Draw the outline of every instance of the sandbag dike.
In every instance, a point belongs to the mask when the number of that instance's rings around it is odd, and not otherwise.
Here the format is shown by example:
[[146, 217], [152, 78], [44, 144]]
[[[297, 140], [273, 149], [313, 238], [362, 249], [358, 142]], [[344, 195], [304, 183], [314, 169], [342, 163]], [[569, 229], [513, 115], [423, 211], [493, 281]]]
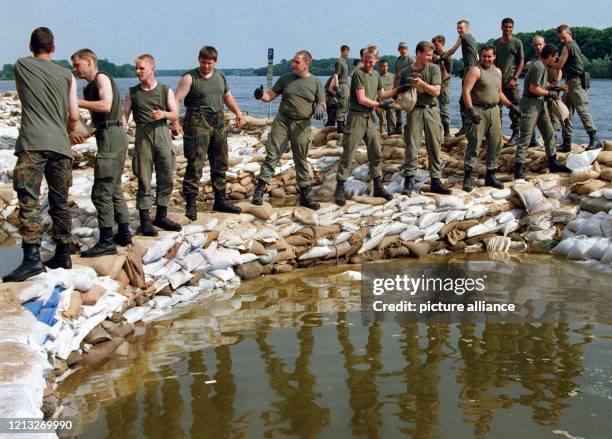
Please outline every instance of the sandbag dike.
[[[161, 232], [157, 238], [134, 237], [134, 246], [119, 249], [119, 255], [85, 259], [73, 256], [73, 270], [50, 270], [22, 283], [0, 284], [0, 417], [52, 417], [60, 415], [54, 393], [56, 384], [77, 369], [100, 362], [125, 350], [135, 326], [167, 315], [178, 305], [223, 296], [240, 285], [240, 280], [316, 266], [363, 262], [390, 258], [419, 257], [432, 252], [513, 251], [549, 252], [594, 264], [604, 269], [612, 268], [612, 190], [610, 186], [612, 143], [607, 142], [604, 151], [582, 152], [583, 147], [574, 144], [573, 154], [558, 155], [574, 170], [571, 175], [540, 174], [545, 164], [542, 148], [530, 148], [526, 168], [530, 171], [525, 181], [511, 182], [512, 152], [507, 148], [502, 151], [501, 178], [508, 182], [503, 190], [481, 187], [467, 195], [461, 188], [463, 149], [467, 140], [456, 136], [444, 146], [443, 158], [446, 183], [455, 185], [450, 197], [428, 193], [425, 149], [421, 151], [416, 189], [411, 197], [399, 195], [403, 181], [398, 172], [404, 152], [400, 136], [383, 136], [384, 172], [387, 188], [396, 194], [392, 201], [368, 197], [367, 158], [364, 145], [358, 149], [355, 168], [346, 186], [353, 199], [341, 208], [326, 201], [317, 212], [302, 207], [253, 206], [247, 201], [237, 201], [244, 213], [235, 215], [201, 212], [199, 220], [191, 223], [183, 215], [183, 204], [179, 189], [185, 165], [180, 139], [174, 143], [177, 154], [177, 172], [172, 217], [184, 225], [183, 232]], [[231, 166], [228, 175], [228, 192], [233, 199], [250, 198], [263, 156], [270, 121], [249, 118], [244, 130], [233, 130], [229, 138]], [[11, 174], [15, 159], [13, 151], [19, 120], [19, 103], [11, 93], [0, 97], [0, 220], [2, 239], [17, 239], [17, 201], [11, 185]], [[74, 243], [83, 250], [97, 241], [97, 219], [89, 195], [93, 181], [92, 159], [95, 154], [95, 140], [75, 146], [74, 178], [71, 192]], [[335, 187], [335, 172], [341, 151], [338, 134], [331, 129], [314, 130], [313, 148], [309, 154], [316, 194], [324, 201]], [[292, 198], [283, 203], [281, 198], [295, 194], [295, 173], [290, 154], [284, 155], [270, 188], [270, 201], [294, 205]], [[137, 221], [134, 200], [136, 182], [130, 171], [124, 173], [123, 188], [133, 216], [132, 231], [136, 231]], [[201, 197], [206, 200], [211, 192], [209, 168], [204, 169]], [[50, 229], [45, 186], [41, 199], [45, 229]], [[46, 232], [42, 252], [49, 254], [54, 248]]]

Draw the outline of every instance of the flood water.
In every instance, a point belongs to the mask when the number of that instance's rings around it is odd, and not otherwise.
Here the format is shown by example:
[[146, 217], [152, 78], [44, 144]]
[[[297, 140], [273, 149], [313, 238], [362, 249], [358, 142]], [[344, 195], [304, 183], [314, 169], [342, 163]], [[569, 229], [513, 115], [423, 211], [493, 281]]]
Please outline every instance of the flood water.
[[[512, 300], [531, 313], [549, 316], [538, 323], [504, 323], [493, 317], [477, 323], [405, 323], [390, 315], [367, 319], [361, 311], [360, 282], [351, 281], [343, 272], [360, 269], [359, 265], [303, 270], [244, 282], [238, 290], [216, 294], [163, 320], [150, 322], [131, 338], [129, 356], [114, 356], [103, 364], [78, 371], [59, 386], [60, 398], [76, 414], [77, 434], [87, 438], [270, 437], [377, 437], [604, 438], [612, 431], [612, 297], [608, 275], [585, 265], [548, 256], [524, 255], [502, 259], [491, 272], [493, 294], [500, 300]], [[431, 263], [465, 262], [466, 256], [426, 258]], [[487, 255], [471, 255], [468, 263], [487, 259]]]

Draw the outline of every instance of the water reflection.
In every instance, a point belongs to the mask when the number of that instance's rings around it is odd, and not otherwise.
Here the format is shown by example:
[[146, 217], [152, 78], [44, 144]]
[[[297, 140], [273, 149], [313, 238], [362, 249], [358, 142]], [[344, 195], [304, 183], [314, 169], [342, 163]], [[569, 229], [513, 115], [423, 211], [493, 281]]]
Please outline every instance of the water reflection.
[[[60, 392], [78, 408], [83, 436], [134, 437], [280, 437], [353, 436], [370, 438], [408, 436], [417, 438], [446, 437], [551, 436], [554, 429], [580, 436], [596, 437], [607, 429], [610, 393], [588, 391], [611, 379], [610, 326], [579, 323], [571, 319], [580, 308], [562, 298], [573, 298], [574, 291], [559, 289], [568, 271], [552, 262], [544, 282], [551, 288], [543, 297], [556, 296], [557, 302], [527, 301], [533, 313], [550, 317], [541, 323], [487, 321], [475, 324], [403, 323], [397, 318], [364, 323], [358, 312], [359, 284], [342, 275], [343, 268], [309, 270], [247, 283], [222, 301], [201, 304], [177, 319], [151, 323], [142, 336], [133, 339], [129, 358], [115, 358], [99, 367], [78, 372], [60, 386]], [[527, 285], [522, 277], [508, 287], [509, 295], [522, 296]], [[591, 303], [586, 309], [609, 301], [609, 292], [589, 293]], [[596, 282], [599, 274], [580, 268]], [[588, 371], [603, 368], [597, 379]]]

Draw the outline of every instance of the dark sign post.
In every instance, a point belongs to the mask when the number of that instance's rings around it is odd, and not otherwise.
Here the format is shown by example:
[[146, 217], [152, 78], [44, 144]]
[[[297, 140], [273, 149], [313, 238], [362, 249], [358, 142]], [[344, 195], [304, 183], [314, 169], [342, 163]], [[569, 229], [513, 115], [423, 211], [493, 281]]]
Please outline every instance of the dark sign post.
[[[273, 65], [274, 49], [269, 47], [268, 52], [268, 62], [267, 77], [267, 81], [268, 89], [272, 89], [273, 71]], [[271, 102], [269, 102], [268, 105], [269, 106], [268, 111], [268, 118], [271, 118]]]

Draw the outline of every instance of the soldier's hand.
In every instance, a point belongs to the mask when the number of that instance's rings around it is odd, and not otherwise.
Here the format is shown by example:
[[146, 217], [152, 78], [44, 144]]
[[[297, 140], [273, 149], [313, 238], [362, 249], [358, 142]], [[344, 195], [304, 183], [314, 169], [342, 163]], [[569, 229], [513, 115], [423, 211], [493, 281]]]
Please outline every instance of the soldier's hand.
[[411, 86], [414, 88], [419, 88], [421, 84], [423, 81], [421, 77], [419, 76], [414, 76], [410, 78]]
[[379, 107], [382, 110], [391, 110], [395, 108], [395, 104], [393, 101], [389, 100], [390, 101], [386, 101], [380, 102]]
[[549, 91], [549, 95], [548, 96], [550, 99], [557, 100], [559, 99], [559, 93], [556, 91], [551, 91], [553, 90]]
[[563, 89], [563, 87], [557, 85], [551, 84], [548, 88], [549, 91], [554, 91], [558, 93], [560, 93]]
[[342, 98], [342, 95], [341, 95], [339, 87], [336, 86], [334, 89], [335, 96], [339, 99]]
[[161, 110], [155, 110], [152, 112], [152, 116], [153, 120], [160, 120], [165, 118], [165, 112]]
[[325, 114], [325, 108], [323, 104], [316, 102], [315, 102], [313, 106], [313, 110], [314, 118], [317, 120], [322, 120]]
[[474, 107], [468, 109], [468, 117], [470, 121], [474, 124], [478, 125], [481, 121], [481, 117], [480, 116]]
[[[240, 128], [246, 124], [246, 120], [242, 114], [243, 113], [239, 113], [237, 114], [236, 115], [236, 127], [239, 128]], [[263, 86], [261, 88], [263, 91]]]
[[70, 136], [71, 145], [76, 145], [85, 143], [86, 139], [85, 137], [80, 135], [75, 134]]
[[184, 133], [180, 124], [178, 120], [177, 120], [173, 122], [171, 130], [172, 136], [176, 138], [176, 137], [183, 136]]
[[261, 85], [261, 86], [255, 89], [254, 94], [255, 99], [259, 100], [263, 97], [264, 91], [263, 85]]
[[411, 85], [409, 84], [404, 84], [397, 87], [397, 93], [403, 93], [407, 91], [411, 88]]
[[512, 104], [509, 108], [510, 109], [510, 113], [515, 115], [518, 117], [520, 117], [522, 113], [521, 114], [520, 108], [516, 105]]

